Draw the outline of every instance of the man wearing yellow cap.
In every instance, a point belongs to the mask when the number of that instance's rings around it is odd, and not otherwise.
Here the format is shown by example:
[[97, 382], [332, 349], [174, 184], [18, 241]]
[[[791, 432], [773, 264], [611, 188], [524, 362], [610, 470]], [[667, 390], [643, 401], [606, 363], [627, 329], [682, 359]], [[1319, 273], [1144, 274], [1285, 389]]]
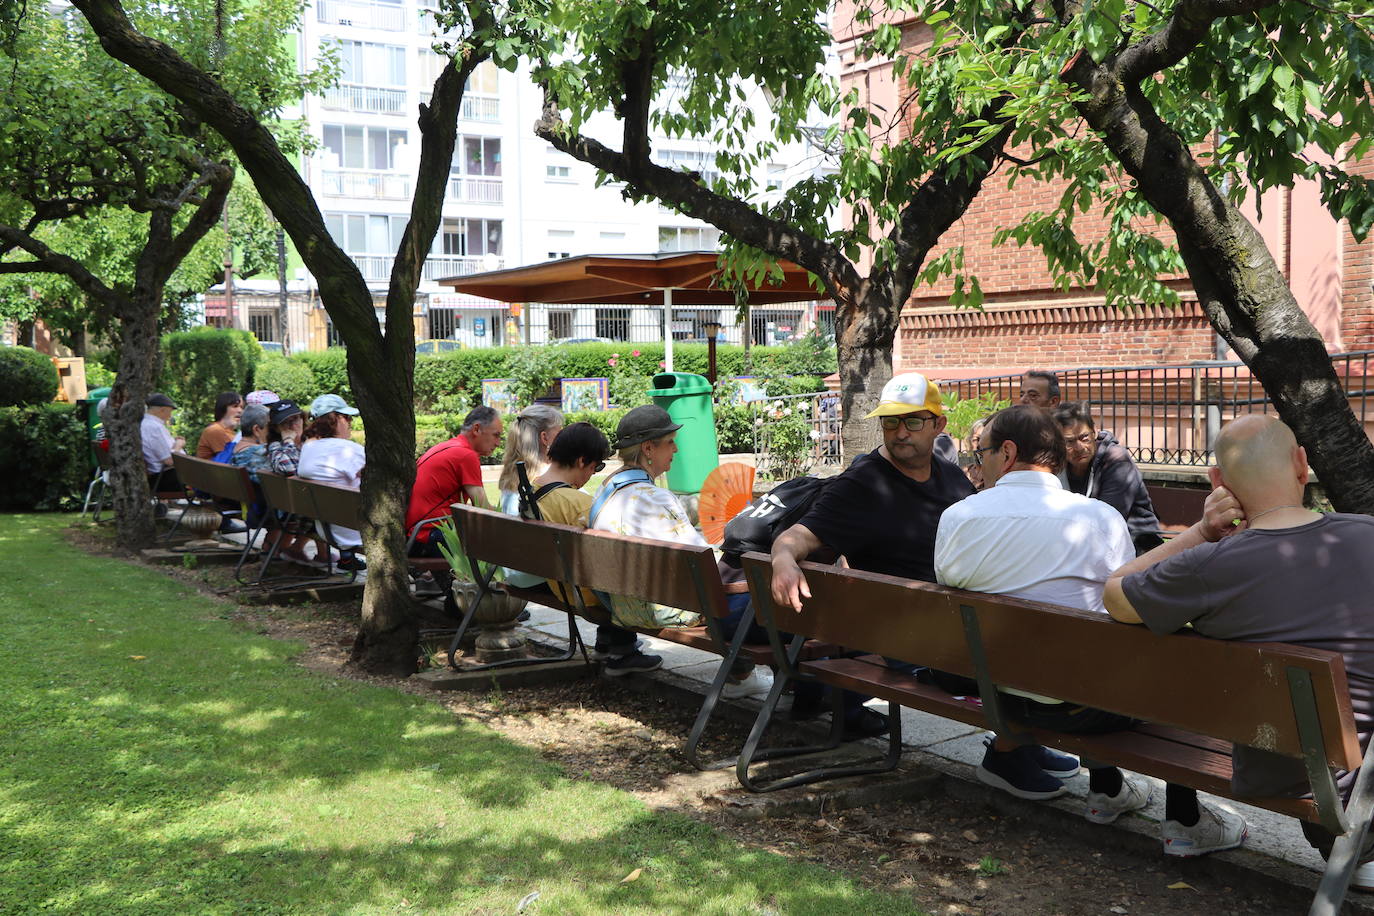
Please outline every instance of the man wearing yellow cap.
[[[772, 549], [774, 602], [797, 610], [810, 593], [798, 562], [824, 546], [845, 557], [852, 568], [935, 583], [934, 546], [940, 516], [946, 508], [975, 492], [958, 465], [939, 455], [936, 440], [947, 424], [938, 387], [919, 372], [896, 375], [883, 388], [878, 406], [867, 415], [881, 425], [884, 445], [856, 459], [844, 473], [828, 485], [804, 517], [775, 540]], [[885, 718], [861, 707], [846, 713], [849, 732], [879, 733], [886, 728]], [[849, 722], [849, 717], [869, 720]]]

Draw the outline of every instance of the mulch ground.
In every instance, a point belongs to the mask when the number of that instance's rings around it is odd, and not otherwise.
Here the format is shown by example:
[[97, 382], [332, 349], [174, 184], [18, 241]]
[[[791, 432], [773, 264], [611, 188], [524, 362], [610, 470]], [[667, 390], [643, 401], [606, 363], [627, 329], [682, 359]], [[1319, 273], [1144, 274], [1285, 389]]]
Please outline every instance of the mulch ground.
[[[654, 807], [678, 811], [710, 823], [743, 844], [832, 868], [868, 885], [910, 895], [916, 905], [934, 914], [1069, 916], [1137, 914], [1144, 916], [1284, 914], [1306, 910], [1302, 895], [1236, 886], [1210, 876], [1206, 861], [1152, 858], [1093, 839], [1091, 831], [1050, 830], [1043, 821], [939, 793], [921, 800], [828, 813], [754, 819], [742, 818], [691, 789], [681, 745], [697, 710], [654, 691], [637, 690], [625, 681], [591, 677], [570, 683], [478, 693], [436, 693], [408, 680], [362, 673], [347, 664], [357, 627], [357, 603], [286, 606], [239, 604], [228, 569], [159, 567], [223, 601], [222, 614], [248, 630], [305, 644], [297, 662], [320, 673], [363, 681], [427, 696], [461, 717], [482, 722], [560, 765], [570, 778], [599, 781], [635, 794]], [[705, 748], [706, 755], [725, 755], [743, 744], [746, 727], [723, 721]], [[75, 547], [98, 553], [111, 554], [107, 530], [78, 525], [69, 537]]]

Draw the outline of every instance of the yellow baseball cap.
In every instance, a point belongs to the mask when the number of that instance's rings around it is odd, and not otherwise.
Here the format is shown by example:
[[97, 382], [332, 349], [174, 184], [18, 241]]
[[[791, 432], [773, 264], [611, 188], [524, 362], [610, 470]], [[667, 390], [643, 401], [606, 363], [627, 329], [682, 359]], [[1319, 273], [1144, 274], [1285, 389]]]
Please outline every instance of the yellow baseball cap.
[[899, 416], [923, 410], [942, 416], [944, 412], [940, 393], [936, 385], [920, 373], [910, 372], [894, 376], [882, 389], [879, 405], [865, 417]]

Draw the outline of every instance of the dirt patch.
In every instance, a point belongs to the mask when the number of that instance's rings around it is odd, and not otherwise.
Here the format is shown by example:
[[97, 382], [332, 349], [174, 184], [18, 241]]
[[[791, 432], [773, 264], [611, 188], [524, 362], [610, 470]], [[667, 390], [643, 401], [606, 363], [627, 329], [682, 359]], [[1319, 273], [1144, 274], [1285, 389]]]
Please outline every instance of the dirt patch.
[[[697, 710], [634, 681], [591, 678], [566, 684], [475, 693], [437, 694], [408, 680], [364, 674], [346, 666], [357, 628], [357, 602], [286, 606], [237, 604], [230, 571], [219, 568], [190, 569], [172, 566], [159, 569], [225, 601], [223, 613], [251, 631], [305, 644], [298, 661], [309, 669], [427, 696], [461, 717], [483, 723], [559, 764], [571, 778], [602, 782], [633, 793], [654, 807], [677, 811], [710, 823], [742, 843], [837, 870], [864, 884], [910, 896], [914, 904], [934, 914], [1065, 916], [1136, 913], [1140, 916], [1214, 916], [1291, 913], [1305, 909], [1300, 892], [1272, 897], [1272, 888], [1248, 889], [1216, 879], [1205, 861], [1152, 858], [1094, 838], [1092, 830], [1053, 830], [1042, 817], [1030, 818], [939, 794], [920, 800], [831, 813], [748, 820], [702, 798], [701, 781], [682, 755], [682, 743]], [[747, 728], [741, 722], [721, 721], [703, 744], [707, 758], [731, 754], [742, 745]], [[104, 532], [78, 526], [68, 537], [73, 546], [103, 554], [114, 553]], [[727, 771], [716, 785], [732, 782]]]

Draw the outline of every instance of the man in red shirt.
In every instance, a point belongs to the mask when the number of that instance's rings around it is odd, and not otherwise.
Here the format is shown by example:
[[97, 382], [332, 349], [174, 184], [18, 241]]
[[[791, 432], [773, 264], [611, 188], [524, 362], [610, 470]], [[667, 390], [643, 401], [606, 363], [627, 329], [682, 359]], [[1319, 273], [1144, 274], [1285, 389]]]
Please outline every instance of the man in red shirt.
[[[449, 505], [455, 502], [468, 502], [480, 507], [491, 508], [482, 481], [480, 458], [489, 456], [501, 442], [503, 424], [500, 415], [493, 407], [480, 406], [473, 409], [465, 418], [459, 435], [430, 448], [420, 457], [406, 519], [407, 533], [422, 520], [446, 516]], [[440, 556], [433, 525], [427, 525], [419, 534], [411, 550], [413, 556]]]

